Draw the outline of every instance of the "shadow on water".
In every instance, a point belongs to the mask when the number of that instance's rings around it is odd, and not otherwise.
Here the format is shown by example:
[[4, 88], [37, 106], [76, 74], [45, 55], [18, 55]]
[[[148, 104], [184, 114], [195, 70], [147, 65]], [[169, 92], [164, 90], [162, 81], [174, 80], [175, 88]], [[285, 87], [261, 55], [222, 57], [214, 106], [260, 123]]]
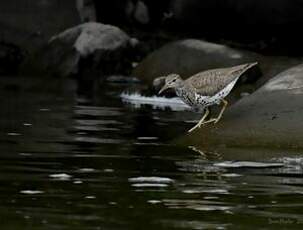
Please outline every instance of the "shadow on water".
[[0, 212], [2, 229], [244, 229], [264, 228], [269, 229], [302, 229], [303, 221], [303, 176], [303, 160], [301, 152], [231, 149], [227, 150], [203, 151], [192, 146], [180, 147], [169, 144], [171, 139], [186, 132], [191, 124], [184, 122], [184, 118], [192, 119], [196, 117], [189, 112], [183, 111], [156, 110], [148, 106], [136, 109], [122, 103], [119, 96], [126, 85], [112, 84], [101, 89], [91, 98], [77, 96], [75, 83], [71, 80], [61, 80], [51, 79], [45, 84], [45, 79], [1, 78], [0, 91], [1, 110], [0, 115]]

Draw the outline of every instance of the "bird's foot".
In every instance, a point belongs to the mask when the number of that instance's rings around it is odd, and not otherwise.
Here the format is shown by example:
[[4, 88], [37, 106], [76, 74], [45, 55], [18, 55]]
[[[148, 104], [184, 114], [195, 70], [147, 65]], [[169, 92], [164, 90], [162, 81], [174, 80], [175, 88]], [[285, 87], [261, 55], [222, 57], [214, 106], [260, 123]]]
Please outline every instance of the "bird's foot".
[[196, 129], [197, 128], [199, 128], [203, 125], [209, 123], [214, 122], [217, 120], [213, 118], [211, 119], [210, 119], [201, 123], [196, 124], [194, 127], [189, 130], [188, 129], [188, 133], [189, 133]]
[[221, 116], [220, 118], [214, 118], [215, 122], [214, 120], [214, 124], [216, 124], [221, 120]]
[[202, 125], [209, 123], [214, 122], [217, 120], [213, 118], [211, 119], [210, 119], [199, 124], [198, 125], [199, 129], [201, 126]]
[[214, 124], [219, 123], [217, 122], [221, 119], [214, 119]]
[[200, 126], [196, 125], [193, 127], [189, 130], [188, 129], [188, 133], [190, 133], [194, 130]]

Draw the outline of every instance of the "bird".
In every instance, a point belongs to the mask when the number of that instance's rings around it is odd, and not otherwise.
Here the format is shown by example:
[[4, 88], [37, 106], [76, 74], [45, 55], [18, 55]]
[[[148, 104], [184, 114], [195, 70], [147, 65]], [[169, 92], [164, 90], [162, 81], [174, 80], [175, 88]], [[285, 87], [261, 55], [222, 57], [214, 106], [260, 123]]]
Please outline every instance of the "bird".
[[[215, 124], [220, 120], [228, 104], [228, 102], [225, 98], [231, 91], [240, 77], [249, 69], [258, 64], [256, 61], [252, 63], [247, 63], [235, 66], [224, 68], [211, 69], [197, 73], [185, 80], [183, 80], [179, 74], [172, 73], [165, 76], [165, 83], [163, 87], [159, 90], [158, 94], [160, 94], [166, 90], [170, 88], [175, 90], [176, 95], [181, 98], [181, 100], [192, 108], [196, 111], [200, 112], [204, 112], [202, 117], [197, 124], [188, 131], [189, 133], [200, 127], [205, 124], [213, 122]], [[223, 104], [222, 108], [219, 114], [216, 118], [212, 118], [205, 120], [210, 112], [209, 107], [213, 105], [219, 105]]]

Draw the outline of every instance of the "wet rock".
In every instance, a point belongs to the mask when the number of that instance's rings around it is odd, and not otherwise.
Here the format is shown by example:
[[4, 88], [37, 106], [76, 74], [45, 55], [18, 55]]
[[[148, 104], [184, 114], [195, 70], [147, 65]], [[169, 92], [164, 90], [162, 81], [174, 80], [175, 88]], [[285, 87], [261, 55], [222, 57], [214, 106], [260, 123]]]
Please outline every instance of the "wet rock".
[[93, 77], [117, 73], [127, 70], [131, 68], [131, 61], [127, 58], [132, 48], [133, 43], [130, 37], [124, 32], [117, 27], [93, 22], [85, 23], [67, 30], [51, 38], [47, 47], [46, 47], [44, 60], [44, 69], [57, 75], [63, 76], [78, 75], [85, 75]]
[[151, 83], [156, 78], [173, 72], [179, 74], [183, 77], [186, 78], [194, 74], [203, 70], [220, 67], [226, 67], [245, 62], [251, 62], [257, 60], [258, 55], [253, 53], [235, 50], [226, 46], [216, 44], [194, 39], [188, 39], [167, 44], [149, 55], [135, 68], [133, 74], [147, 83]]
[[282, 72], [270, 80], [256, 92], [240, 100], [235, 104], [227, 109], [221, 121], [215, 125], [211, 124], [198, 129], [194, 133], [185, 136], [178, 140], [179, 143], [200, 147], [207, 146], [240, 146], [244, 147], [253, 146], [259, 146], [289, 148], [302, 148], [303, 144], [302, 140], [303, 136], [303, 108], [302, 104], [303, 96], [303, 64], [301, 64]]
[[[300, 63], [301, 61], [297, 59], [282, 57], [266, 57], [253, 52], [245, 51], [228, 47], [228, 46], [211, 43], [205, 41], [193, 39], [188, 39], [170, 43], [150, 54], [133, 70], [133, 75], [151, 85], [155, 78], [171, 73], [179, 73], [184, 79], [198, 72], [209, 69], [216, 68], [227, 67], [244, 63], [258, 61], [263, 77], [258, 81], [257, 86], [262, 84], [268, 79], [274, 76], [278, 73], [290, 67]], [[253, 82], [257, 80], [261, 75], [260, 70], [254, 68], [241, 78], [242, 81]], [[160, 80], [156, 80], [154, 83], [158, 88], [157, 84], [161, 82]]]

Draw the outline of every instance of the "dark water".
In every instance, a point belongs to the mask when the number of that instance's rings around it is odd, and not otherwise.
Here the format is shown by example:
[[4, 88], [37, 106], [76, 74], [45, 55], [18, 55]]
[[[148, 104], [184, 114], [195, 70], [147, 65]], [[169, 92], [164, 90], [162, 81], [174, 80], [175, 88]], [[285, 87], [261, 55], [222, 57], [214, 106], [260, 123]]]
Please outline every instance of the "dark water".
[[191, 117], [192, 113], [156, 110], [149, 107], [135, 109], [122, 103], [118, 95], [126, 85], [109, 85], [94, 92], [91, 99], [77, 96], [74, 82], [70, 80], [62, 81], [51, 79], [0, 78], [0, 100], [1, 104], [0, 119], [0, 229], [171, 229], [303, 229], [303, 161], [302, 152], [296, 152], [265, 150], [244, 150], [234, 149], [223, 151], [208, 151], [187, 147], [178, 147], [170, 144], [169, 140], [184, 133], [192, 125], [184, 122], [184, 117]]

